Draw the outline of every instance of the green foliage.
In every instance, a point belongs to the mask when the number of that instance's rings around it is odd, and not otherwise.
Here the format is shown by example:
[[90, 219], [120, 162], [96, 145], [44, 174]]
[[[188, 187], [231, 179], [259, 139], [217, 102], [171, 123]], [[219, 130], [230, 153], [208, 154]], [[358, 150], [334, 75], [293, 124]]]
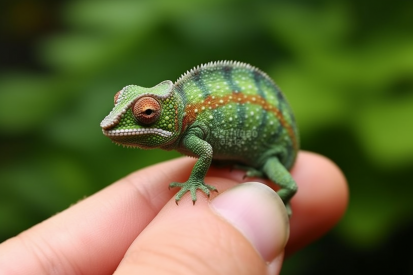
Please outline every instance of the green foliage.
[[356, 248], [375, 249], [412, 219], [413, 204], [409, 195], [413, 193], [412, 177], [413, 145], [413, 42], [413, 4], [408, 1], [395, 1], [390, 4], [385, 1], [326, 1], [293, 1], [179, 0], [135, 1], [129, 0], [107, 1], [65, 1], [55, 12], [46, 14], [46, 18], [56, 18], [52, 33], [39, 30], [35, 34], [30, 27], [43, 17], [38, 14], [47, 3], [39, 1], [35, 10], [27, 0], [20, 0], [3, 10], [7, 17], [9, 40], [19, 45], [25, 41], [16, 37], [33, 35], [27, 42], [31, 59], [16, 66], [10, 62], [2, 66], [0, 78], [0, 225], [0, 241], [5, 239], [48, 217], [132, 171], [177, 155], [160, 151], [127, 150], [113, 145], [101, 133], [99, 122], [112, 107], [114, 94], [127, 83], [150, 87], [165, 79], [176, 80], [180, 74], [196, 65], [214, 60], [226, 59], [247, 62], [264, 70], [280, 85], [295, 111], [302, 136], [303, 149], [317, 151], [333, 159], [343, 170], [349, 180], [351, 195], [349, 211], [334, 233], [338, 239]]

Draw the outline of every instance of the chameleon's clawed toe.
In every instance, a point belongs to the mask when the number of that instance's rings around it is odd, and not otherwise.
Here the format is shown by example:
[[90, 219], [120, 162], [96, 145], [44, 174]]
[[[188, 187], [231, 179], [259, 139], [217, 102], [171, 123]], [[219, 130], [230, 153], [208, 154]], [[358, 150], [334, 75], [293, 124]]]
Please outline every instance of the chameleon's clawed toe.
[[169, 188], [178, 187], [182, 188], [178, 192], [175, 197], [175, 201], [178, 206], [178, 203], [180, 199], [188, 192], [190, 192], [193, 203], [194, 205], [197, 199], [196, 192], [196, 190], [200, 190], [206, 194], [209, 199], [210, 195], [210, 191], [214, 191], [218, 192], [218, 190], [213, 186], [205, 184], [205, 183], [193, 180], [188, 180], [188, 181], [184, 183], [180, 183], [174, 182], [169, 185]]

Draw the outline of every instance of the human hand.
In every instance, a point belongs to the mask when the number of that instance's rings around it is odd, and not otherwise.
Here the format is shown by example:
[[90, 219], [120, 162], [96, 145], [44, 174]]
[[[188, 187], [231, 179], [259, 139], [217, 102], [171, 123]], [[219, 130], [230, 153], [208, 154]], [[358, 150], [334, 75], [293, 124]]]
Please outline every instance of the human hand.
[[[194, 159], [180, 158], [143, 169], [124, 178], [62, 212], [0, 244], [0, 275], [35, 274], [164, 274], [279, 274], [289, 230], [285, 210], [277, 194], [264, 185], [255, 183], [242, 184], [235, 188], [244, 172], [211, 167], [205, 182], [217, 187], [221, 193], [210, 201], [202, 194], [198, 192], [198, 200], [194, 207], [189, 195], [185, 195], [177, 206], [174, 200], [174, 193], [166, 188], [171, 181], [186, 181], [194, 163]], [[290, 223], [289, 240], [285, 248], [285, 254], [290, 254], [321, 236], [335, 224], [343, 214], [347, 204], [348, 192], [345, 179], [337, 167], [328, 160], [316, 154], [301, 152], [292, 170], [292, 174], [300, 189], [291, 202], [293, 213]]]

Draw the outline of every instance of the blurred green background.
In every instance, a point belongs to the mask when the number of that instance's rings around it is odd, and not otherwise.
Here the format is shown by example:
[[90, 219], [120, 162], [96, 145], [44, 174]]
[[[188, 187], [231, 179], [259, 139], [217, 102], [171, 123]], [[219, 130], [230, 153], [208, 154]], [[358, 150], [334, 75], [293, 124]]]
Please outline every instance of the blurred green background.
[[413, 1], [329, 0], [301, 1], [297, 0], [257, 1], [216, 0], [90, 1], [15, 0], [1, 2], [0, 89], [0, 242], [66, 208], [77, 201], [101, 189], [117, 179], [135, 170], [178, 155], [174, 152], [129, 150], [113, 145], [101, 132], [99, 124], [113, 106], [113, 94], [128, 83], [150, 87], [166, 79], [175, 80], [184, 72], [196, 65], [215, 60], [239, 60], [261, 68], [273, 78], [285, 93], [295, 111], [301, 132], [302, 148], [326, 155], [339, 165], [348, 178], [351, 194], [349, 209], [340, 224], [326, 236], [286, 261], [282, 274], [413, 274], [413, 236], [413, 106]]

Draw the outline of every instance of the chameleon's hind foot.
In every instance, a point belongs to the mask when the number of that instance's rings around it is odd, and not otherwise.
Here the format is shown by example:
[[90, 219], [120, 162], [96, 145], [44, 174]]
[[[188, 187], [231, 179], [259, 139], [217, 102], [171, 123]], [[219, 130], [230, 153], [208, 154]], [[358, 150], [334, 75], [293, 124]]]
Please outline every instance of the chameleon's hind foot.
[[169, 185], [169, 188], [173, 188], [178, 187], [182, 189], [176, 194], [175, 199], [176, 204], [178, 205], [179, 200], [183, 197], [185, 193], [190, 192], [193, 203], [194, 205], [197, 199], [196, 192], [197, 188], [198, 189], [205, 193], [208, 197], [209, 199], [210, 195], [210, 191], [213, 191], [218, 192], [218, 191], [214, 186], [208, 185], [201, 181], [201, 182], [190, 180], [186, 181], [188, 182], [182, 183], [174, 182]]

